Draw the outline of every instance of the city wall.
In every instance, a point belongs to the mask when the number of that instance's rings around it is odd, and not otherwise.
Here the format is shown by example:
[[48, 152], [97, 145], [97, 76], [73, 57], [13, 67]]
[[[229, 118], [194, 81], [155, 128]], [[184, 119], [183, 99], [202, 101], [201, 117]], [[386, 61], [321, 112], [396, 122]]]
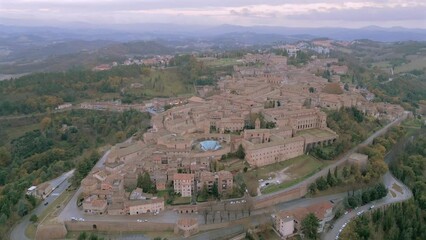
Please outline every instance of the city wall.
[[171, 223], [162, 223], [144, 222], [140, 223], [138, 222], [114, 222], [96, 221], [74, 222], [68, 221], [64, 221], [67, 231], [90, 231], [113, 232], [118, 232], [122, 231], [131, 232], [140, 232], [144, 231], [150, 232], [173, 231], [175, 224]]
[[270, 196], [266, 196], [265, 198], [260, 199], [256, 199], [255, 203], [254, 204], [254, 209], [267, 208], [265, 207], [273, 206], [279, 203], [286, 202], [300, 198], [307, 194], [307, 185], [302, 185], [302, 186], [286, 191], [276, 194]]

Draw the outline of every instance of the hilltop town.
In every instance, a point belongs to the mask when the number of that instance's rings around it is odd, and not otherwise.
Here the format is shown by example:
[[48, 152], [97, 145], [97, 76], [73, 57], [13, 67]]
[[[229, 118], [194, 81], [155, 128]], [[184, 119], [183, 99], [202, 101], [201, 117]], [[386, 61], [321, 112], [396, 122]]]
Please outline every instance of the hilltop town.
[[[201, 193], [213, 194], [222, 199], [233, 197], [242, 197], [248, 191], [235, 192], [242, 187], [234, 180], [235, 173], [243, 169], [226, 170], [217, 168], [217, 164], [230, 156], [235, 158], [247, 163], [249, 170], [288, 160], [308, 153], [311, 149], [332, 144], [339, 138], [338, 134], [327, 127], [326, 116], [322, 109], [332, 109], [337, 110], [343, 107], [354, 107], [369, 117], [393, 120], [403, 115], [404, 111], [401, 106], [371, 101], [373, 95], [365, 89], [360, 89], [340, 82], [340, 75], [346, 74], [348, 66], [340, 65], [338, 59], [328, 58], [314, 59], [301, 68], [287, 64], [287, 57], [270, 54], [247, 54], [241, 60], [242, 64], [235, 66], [233, 75], [221, 78], [215, 88], [203, 98], [195, 96], [159, 102], [155, 100], [145, 104], [131, 105], [122, 105], [118, 103], [85, 103], [80, 107], [91, 109], [121, 111], [126, 108], [152, 112], [151, 126], [141, 139], [129, 141], [113, 146], [103, 166], [93, 169], [81, 183], [83, 197], [82, 210], [85, 214], [106, 215], [137, 215], [147, 213], [157, 214], [163, 211], [178, 198], [187, 204], [196, 204]], [[166, 198], [156, 193], [168, 191], [176, 198]], [[320, 76], [325, 70], [331, 74], [329, 79]], [[166, 104], [170, 109], [164, 111]], [[146, 188], [136, 188], [142, 185]]]
[[426, 38], [424, 1], [358, 1], [354, 4], [338, 1], [191, 1], [104, 1], [16, 1], [1, 1], [0, 44], [0, 239], [22, 240], [77, 239], [211, 240], [426, 239]]

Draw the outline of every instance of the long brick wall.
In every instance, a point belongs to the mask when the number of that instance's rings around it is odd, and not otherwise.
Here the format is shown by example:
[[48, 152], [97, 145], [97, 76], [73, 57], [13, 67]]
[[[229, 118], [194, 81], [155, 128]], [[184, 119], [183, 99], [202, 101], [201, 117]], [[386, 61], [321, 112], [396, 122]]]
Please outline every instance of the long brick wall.
[[152, 232], [169, 231], [173, 231], [175, 224], [169, 223], [162, 223], [142, 222], [143, 223], [136, 222], [117, 222], [95, 221], [75, 222], [69, 221], [64, 221], [67, 231], [91, 231], [114, 232], [124, 231], [129, 232], [139, 232], [143, 231]]
[[254, 207], [256, 209], [264, 208], [266, 207], [275, 205], [282, 202], [285, 202], [301, 198], [302, 197], [307, 194], [307, 187], [308, 186], [304, 185], [297, 188], [292, 189], [281, 193], [272, 195], [265, 198], [256, 200]]

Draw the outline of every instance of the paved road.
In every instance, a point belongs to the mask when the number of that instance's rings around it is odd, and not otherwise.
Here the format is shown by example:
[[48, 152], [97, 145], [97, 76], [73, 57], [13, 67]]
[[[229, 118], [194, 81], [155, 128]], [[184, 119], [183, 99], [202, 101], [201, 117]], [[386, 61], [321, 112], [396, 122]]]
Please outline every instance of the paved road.
[[343, 155], [334, 163], [326, 167], [320, 171], [316, 173], [310, 177], [290, 187], [274, 193], [258, 196], [254, 198], [261, 199], [269, 197], [273, 195], [288, 191], [310, 183], [314, 181], [318, 178], [327, 174], [329, 170], [333, 170], [335, 167], [340, 165], [346, 161], [349, 156], [353, 153], [357, 152], [360, 146], [371, 144], [375, 138], [382, 135], [387, 132], [389, 128], [400, 123], [408, 116], [408, 112], [405, 112], [404, 115], [396, 119], [388, 124], [384, 127], [374, 133], [368, 138], [364, 141], [348, 151]]
[[[81, 185], [72, 198], [64, 208], [61, 212], [58, 217], [58, 219], [63, 221], [72, 219], [71, 218], [71, 217], [82, 218], [84, 218], [84, 216], [76, 204], [79, 196], [82, 191]], [[110, 152], [110, 150], [108, 150], [95, 165], [94, 168], [98, 168], [103, 166]]]
[[[120, 222], [135, 221], [138, 219], [146, 219], [151, 222], [174, 222], [181, 216], [172, 211], [166, 211], [156, 216], [150, 215], [128, 216], [92, 216], [84, 215], [78, 208], [76, 204], [78, 196], [81, 192], [81, 188], [79, 188], [67, 206], [63, 210], [58, 217], [61, 220], [69, 220], [73, 217], [79, 218], [81, 217], [87, 220], [106, 221], [122, 221]], [[255, 224], [271, 219], [266, 217], [259, 218], [259, 216], [270, 216], [271, 213], [285, 209], [297, 207], [302, 207], [326, 200], [339, 198], [343, 198], [346, 193], [336, 194], [337, 195], [319, 197], [317, 198], [304, 198], [278, 204], [269, 208], [261, 209], [252, 212], [252, 216], [250, 218]], [[378, 131], [373, 134], [366, 140], [343, 155], [339, 160], [307, 179], [283, 191], [287, 191], [290, 189], [296, 188], [313, 180], [327, 173], [329, 169], [332, 169], [336, 166], [344, 162], [350, 154], [357, 151], [359, 146], [369, 144], [378, 136], [383, 134], [392, 126], [400, 123], [404, 119], [406, 118], [406, 113], [404, 116], [396, 119]], [[107, 151], [96, 165], [96, 167], [101, 167], [107, 158], [110, 151]], [[230, 234], [234, 228], [230, 228], [229, 231], [223, 228], [221, 232], [225, 236]], [[204, 218], [201, 213], [199, 214], [193, 214], [198, 218], [200, 223], [204, 223]], [[272, 194], [255, 197], [258, 199], [269, 196]], [[216, 217], [216, 222], [220, 221], [220, 217]], [[212, 221], [211, 216], [209, 220], [210, 223]]]
[[[386, 197], [372, 202], [359, 208], [355, 211], [353, 211], [343, 216], [337, 220], [334, 224], [334, 228], [328, 232], [323, 235], [323, 239], [338, 239], [339, 234], [345, 223], [347, 224], [350, 220], [358, 216], [357, 213], [361, 211], [367, 212], [373, 204], [376, 208], [385, 206], [386, 205], [397, 202], [401, 202], [409, 199], [412, 197], [412, 193], [410, 189], [400, 181], [397, 179], [388, 171], [383, 177], [383, 181], [387, 188], [393, 191], [397, 196], [393, 197], [390, 191]], [[402, 150], [402, 152], [407, 140], [400, 140], [397, 144], [385, 157], [385, 162], [389, 164], [397, 157], [397, 153]], [[402, 189], [402, 193], [392, 189], [393, 184], [399, 185]]]
[[[27, 227], [30, 223], [29, 219], [32, 214], [40, 215], [48, 206], [48, 205], [41, 204], [32, 211], [27, 215], [23, 217], [19, 223], [13, 227], [10, 235], [10, 239], [15, 240], [30, 240], [25, 236], [25, 231]], [[67, 181], [73, 174], [74, 170], [69, 171], [63, 174], [59, 177], [50, 181], [51, 186], [56, 188], [53, 191], [42, 203], [46, 202], [51, 203], [61, 195], [71, 184]]]
[[369, 211], [371, 206], [374, 205], [374, 208], [379, 208], [392, 203], [405, 201], [412, 197], [412, 194], [409, 188], [402, 183], [398, 180], [389, 172], [384, 175], [383, 180], [387, 187], [391, 189], [393, 184], [395, 183], [402, 187], [402, 193], [395, 191], [396, 195], [394, 198], [389, 191], [387, 196], [381, 199], [374, 201], [348, 213], [339, 218], [334, 224], [334, 227], [328, 233], [323, 234], [322, 239], [328, 240], [331, 239], [337, 239], [342, 229], [344, 228], [343, 225], [348, 223], [352, 219], [358, 216], [357, 214], [361, 212], [364, 213]]

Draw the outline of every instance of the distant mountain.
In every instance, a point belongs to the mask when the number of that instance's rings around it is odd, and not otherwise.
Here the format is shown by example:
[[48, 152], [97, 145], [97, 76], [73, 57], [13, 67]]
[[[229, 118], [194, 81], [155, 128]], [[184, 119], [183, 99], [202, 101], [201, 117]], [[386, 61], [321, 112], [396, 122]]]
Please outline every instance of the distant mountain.
[[339, 40], [346, 40], [350, 41], [360, 39], [367, 39], [375, 41], [387, 42], [404, 41], [410, 40], [417, 41], [426, 41], [426, 29], [409, 29], [400, 27], [386, 28], [371, 26], [357, 29], [337, 28], [296, 28], [282, 27], [260, 26], [252, 26], [248, 27], [229, 25], [223, 25], [211, 28], [208, 32], [211, 34], [221, 34], [232, 31], [233, 32], [251, 32], [261, 34], [278, 34], [288, 36], [293, 36], [302, 34], [312, 36], [319, 38], [324, 37]]
[[208, 26], [162, 24], [153, 23], [147, 24], [107, 25], [98, 26], [91, 24], [69, 23], [60, 27], [30, 26], [0, 25], [0, 74], [23, 73], [37, 71], [65, 70], [73, 66], [89, 68], [95, 65], [124, 59], [129, 56], [140, 55], [174, 54], [184, 52], [238, 49], [239, 48], [252, 48], [284, 42], [290, 43], [302, 40], [309, 40], [321, 38], [327, 38], [339, 40], [352, 40], [367, 39], [373, 41], [387, 42], [408, 41], [426, 41], [426, 29], [410, 29], [398, 27], [386, 28], [371, 26], [357, 29], [335, 28], [299, 28], [268, 26], [242, 26], [230, 25]]
[[0, 25], [0, 35], [6, 36], [11, 35], [22, 35], [22, 34], [43, 36], [43, 38], [54, 40], [63, 39], [98, 40], [122, 41], [123, 42], [139, 40], [146, 40], [163, 39], [167, 40], [198, 39], [208, 40], [212, 38], [216, 38], [220, 35], [234, 33], [272, 34], [285, 36], [306, 35], [312, 36], [317, 38], [324, 37], [340, 40], [347, 40], [368, 39], [376, 41], [390, 42], [411, 40], [418, 41], [426, 41], [426, 29], [411, 29], [399, 27], [386, 28], [374, 26], [369, 26], [362, 28], [355, 29], [341, 28], [302, 28], [271, 26], [244, 26], [230, 25], [208, 26], [167, 24], [155, 23], [98, 25], [88, 24], [84, 25], [80, 23], [72, 24], [68, 23], [65, 27], [43, 27], [37, 26], [33, 27]]

